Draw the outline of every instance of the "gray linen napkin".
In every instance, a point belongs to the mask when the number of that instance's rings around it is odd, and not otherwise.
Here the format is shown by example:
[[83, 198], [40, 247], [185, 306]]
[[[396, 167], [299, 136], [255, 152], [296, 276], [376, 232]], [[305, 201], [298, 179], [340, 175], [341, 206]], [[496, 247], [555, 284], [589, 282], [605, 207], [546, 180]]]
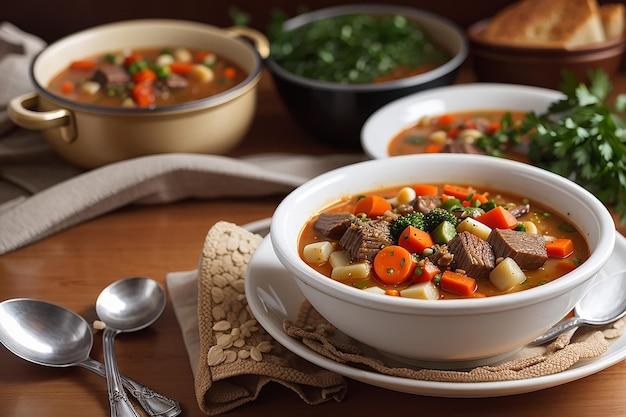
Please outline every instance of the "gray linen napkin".
[[33, 57], [46, 45], [41, 39], [20, 30], [10, 23], [2, 22], [0, 26], [0, 73], [5, 75], [0, 78], [0, 255], [4, 254], [87, 220], [128, 204], [152, 204], [167, 203], [189, 198], [249, 197], [286, 193], [311, 177], [333, 168], [364, 159], [364, 155], [349, 155], [315, 156], [283, 154], [265, 154], [236, 159], [213, 155], [185, 154], [166, 154], [143, 157], [112, 164], [88, 172], [77, 168], [58, 157], [42, 138], [39, 132], [27, 131], [13, 125], [7, 116], [6, 105], [13, 97], [34, 90], [29, 77], [29, 67]]

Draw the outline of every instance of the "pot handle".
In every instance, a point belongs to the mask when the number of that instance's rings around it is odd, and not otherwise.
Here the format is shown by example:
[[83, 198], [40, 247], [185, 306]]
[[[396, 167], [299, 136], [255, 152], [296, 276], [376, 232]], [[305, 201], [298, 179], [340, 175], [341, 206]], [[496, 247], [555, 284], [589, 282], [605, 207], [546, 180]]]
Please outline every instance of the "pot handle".
[[264, 60], [269, 56], [270, 52], [269, 42], [266, 36], [260, 32], [255, 29], [249, 27], [243, 26], [233, 26], [225, 29], [225, 30], [232, 33], [237, 36], [241, 36], [250, 40], [261, 57]]
[[70, 143], [76, 139], [76, 132], [75, 125], [72, 113], [66, 109], [59, 109], [48, 111], [36, 111], [39, 95], [35, 92], [31, 92], [14, 98], [9, 102], [8, 109], [8, 114], [11, 120], [17, 125], [24, 128], [32, 130], [44, 130], [58, 128], [62, 138], [65, 142]]

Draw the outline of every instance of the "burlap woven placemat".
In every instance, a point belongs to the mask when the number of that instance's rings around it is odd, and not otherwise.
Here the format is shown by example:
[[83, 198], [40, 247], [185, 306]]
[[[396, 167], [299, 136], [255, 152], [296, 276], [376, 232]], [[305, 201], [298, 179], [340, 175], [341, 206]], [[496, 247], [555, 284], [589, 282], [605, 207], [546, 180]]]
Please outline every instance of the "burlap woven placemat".
[[[199, 361], [195, 378], [195, 388], [199, 406], [205, 413], [213, 415], [222, 413], [257, 398], [262, 388], [272, 380], [290, 388], [310, 405], [333, 399], [341, 402], [348, 386], [342, 376], [314, 365], [298, 357], [277, 343], [256, 321], [248, 306], [244, 290], [244, 283], [247, 265], [254, 251], [263, 238], [231, 223], [219, 222], [207, 234], [202, 252], [198, 285], [198, 306], [200, 349]], [[564, 371], [582, 360], [598, 357], [607, 351], [610, 339], [621, 336], [624, 325], [623, 319], [599, 330], [571, 331], [562, 335], [549, 345], [523, 349], [511, 360], [492, 366], [483, 366], [465, 371], [454, 371], [410, 368], [386, 364], [382, 359], [369, 356], [355, 345], [341, 342], [333, 338], [334, 328], [313, 308], [305, 301], [293, 321], [285, 320], [283, 327], [287, 334], [300, 340], [312, 350], [340, 363], [347, 363], [386, 375], [431, 381], [469, 383], [517, 380], [553, 374]]]

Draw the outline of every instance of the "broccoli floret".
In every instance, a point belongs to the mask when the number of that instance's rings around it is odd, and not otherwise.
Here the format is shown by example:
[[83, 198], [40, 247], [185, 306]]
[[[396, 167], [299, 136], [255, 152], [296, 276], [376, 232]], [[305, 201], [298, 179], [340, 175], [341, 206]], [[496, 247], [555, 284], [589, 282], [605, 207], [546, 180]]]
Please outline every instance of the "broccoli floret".
[[444, 221], [447, 221], [456, 227], [458, 220], [456, 216], [448, 211], [444, 209], [439, 207], [432, 210], [423, 216], [424, 230], [430, 233], [440, 224]]
[[394, 220], [390, 224], [390, 232], [393, 238], [397, 240], [406, 227], [410, 225], [415, 227], [421, 230], [424, 230], [424, 215], [420, 212], [412, 212], [401, 216]]

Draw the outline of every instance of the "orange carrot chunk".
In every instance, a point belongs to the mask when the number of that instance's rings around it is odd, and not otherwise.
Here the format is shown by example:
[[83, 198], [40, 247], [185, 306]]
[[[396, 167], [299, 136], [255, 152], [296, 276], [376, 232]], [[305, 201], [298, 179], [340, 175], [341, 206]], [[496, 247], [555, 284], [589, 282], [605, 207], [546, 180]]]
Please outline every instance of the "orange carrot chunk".
[[74, 61], [70, 64], [70, 68], [76, 70], [87, 71], [91, 71], [96, 69], [96, 64], [94, 61], [86, 60], [76, 60], [78, 61]]
[[413, 188], [417, 196], [433, 196], [438, 195], [439, 191], [437, 186], [429, 184], [414, 184]]
[[577, 266], [575, 263], [568, 260], [563, 260], [558, 262], [556, 268], [563, 274], [568, 273], [574, 270]]
[[499, 228], [500, 229], [513, 229], [517, 226], [518, 222], [515, 216], [508, 210], [501, 206], [498, 206], [475, 218], [477, 220], [493, 229]]
[[574, 250], [572, 239], [560, 238], [555, 240], [546, 241], [546, 249], [548, 256], [558, 258], [565, 258], [572, 254]]
[[470, 296], [476, 292], [477, 288], [476, 280], [466, 275], [464, 275], [448, 270], [443, 272], [439, 285], [442, 290], [461, 296]]
[[431, 261], [426, 257], [423, 262], [416, 266], [413, 273], [412, 278], [415, 283], [420, 283], [430, 281], [434, 279], [436, 275], [441, 274], [441, 270]]
[[443, 149], [443, 144], [439, 143], [429, 143], [425, 146], [424, 151], [426, 153], [440, 153]]
[[375, 195], [369, 195], [357, 201], [357, 203], [355, 207], [354, 214], [359, 214], [364, 213], [367, 217], [374, 218], [383, 215], [387, 211], [392, 209], [391, 205], [385, 198]]
[[392, 245], [384, 248], [378, 252], [374, 259], [373, 264], [374, 270], [378, 278], [385, 284], [393, 285], [401, 283], [409, 278], [413, 271], [415, 263], [409, 251], [397, 245]]
[[150, 83], [155, 82], [157, 78], [156, 73], [151, 69], [148, 68], [137, 71], [132, 77], [133, 81], [137, 84], [142, 83]]
[[194, 63], [184, 62], [174, 62], [170, 64], [169, 65], [171, 71], [180, 75], [185, 75], [189, 74], [189, 73], [193, 67]]
[[413, 226], [407, 226], [403, 231], [398, 238], [398, 245], [412, 253], [421, 254], [428, 248], [434, 246], [434, 241], [429, 233]]
[[66, 80], [61, 83], [61, 91], [65, 94], [69, 94], [73, 92], [74, 90], [74, 83], [68, 80]]
[[474, 192], [471, 188], [465, 187], [457, 185], [449, 184], [445, 184], [442, 190], [443, 194], [457, 198], [460, 200], [466, 200], [472, 202], [478, 200], [482, 204], [486, 203], [489, 199], [483, 194]]
[[147, 107], [154, 103], [155, 97], [152, 89], [150, 85], [145, 84], [141, 83], [143, 84], [138, 84], [134, 86], [131, 92], [133, 98], [139, 107]]

